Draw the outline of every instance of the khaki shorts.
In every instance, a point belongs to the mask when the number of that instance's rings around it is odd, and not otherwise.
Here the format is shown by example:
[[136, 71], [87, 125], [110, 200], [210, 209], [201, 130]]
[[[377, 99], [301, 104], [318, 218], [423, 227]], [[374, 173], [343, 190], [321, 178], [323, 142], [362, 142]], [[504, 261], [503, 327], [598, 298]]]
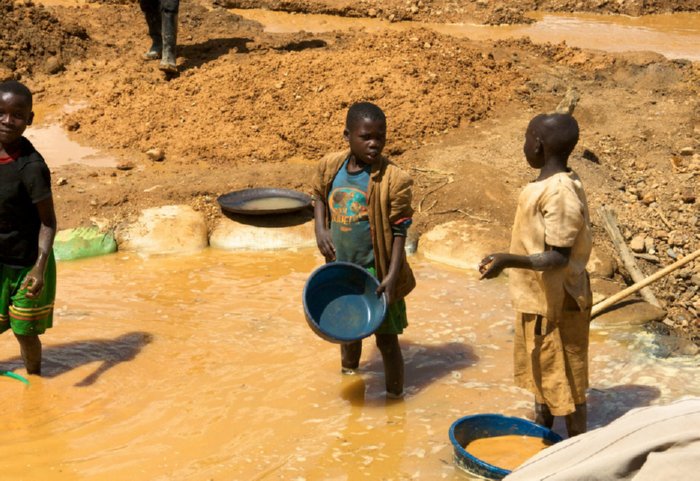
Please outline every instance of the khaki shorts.
[[554, 416], [562, 416], [573, 413], [577, 404], [585, 403], [588, 384], [588, 354], [590, 315], [590, 310], [584, 311], [564, 311], [560, 321], [555, 323], [540, 315], [525, 313], [518, 313], [515, 324], [514, 357], [514, 376], [516, 385], [535, 393], [536, 402], [547, 405]]

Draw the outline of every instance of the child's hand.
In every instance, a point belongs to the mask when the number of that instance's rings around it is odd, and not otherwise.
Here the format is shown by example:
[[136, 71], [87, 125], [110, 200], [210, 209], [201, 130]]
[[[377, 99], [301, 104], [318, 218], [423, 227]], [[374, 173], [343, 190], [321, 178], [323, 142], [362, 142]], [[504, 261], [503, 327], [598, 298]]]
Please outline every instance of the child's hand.
[[482, 259], [478, 266], [478, 271], [482, 274], [480, 279], [489, 279], [497, 277], [507, 266], [505, 262], [506, 255], [502, 254], [491, 254]]
[[31, 299], [35, 298], [39, 296], [44, 286], [44, 281], [43, 276], [35, 266], [26, 276], [20, 286], [20, 290], [27, 289], [26, 296], [27, 298]]
[[394, 295], [396, 282], [397, 278], [386, 276], [376, 290], [376, 294], [379, 296], [383, 293], [386, 295], [387, 305], [391, 305], [394, 301]]
[[336, 255], [335, 247], [334, 247], [329, 229], [316, 229], [316, 235], [317, 245], [321, 253], [324, 257], [327, 262], [335, 261]]

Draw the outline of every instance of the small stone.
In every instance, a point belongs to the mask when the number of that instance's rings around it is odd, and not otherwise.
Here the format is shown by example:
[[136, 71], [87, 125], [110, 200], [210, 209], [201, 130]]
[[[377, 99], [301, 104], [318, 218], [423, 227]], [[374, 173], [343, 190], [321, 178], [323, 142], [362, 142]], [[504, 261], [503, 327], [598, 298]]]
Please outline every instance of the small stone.
[[692, 189], [688, 188], [689, 189], [684, 189], [681, 193], [681, 199], [684, 203], [688, 204], [692, 204], [695, 203], [696, 199], [696, 195], [694, 191]]
[[46, 61], [44, 65], [44, 69], [48, 74], [52, 75], [56, 74], [60, 72], [64, 69], [64, 65], [60, 58], [56, 56], [50, 56]]
[[655, 193], [653, 192], [647, 192], [642, 195], [640, 199], [641, 201], [644, 205], [648, 206], [655, 202], [656, 200]]
[[630, 249], [634, 252], [638, 253], [642, 253], [645, 252], [645, 236], [639, 235], [637, 235], [631, 240], [630, 245]]
[[644, 247], [646, 252], [651, 254], [655, 254], [655, 250], [654, 239], [650, 237], [645, 237], [644, 242]]
[[59, 177], [56, 182], [56, 185], [61, 186], [68, 184], [68, 180], [67, 179], [63, 177]]
[[116, 169], [123, 171], [127, 171], [131, 170], [135, 167], [134, 166], [133, 162], [127, 161], [122, 161], [116, 165]]
[[372, 8], [370, 8], [367, 13], [368, 13], [368, 16], [372, 17], [376, 17], [378, 13], [376, 9]]
[[80, 126], [80, 124], [78, 121], [72, 120], [74, 121], [69, 121], [66, 125], [66, 129], [71, 132], [79, 130]]
[[146, 151], [146, 155], [151, 161], [158, 162], [163, 161], [165, 157], [164, 151], [162, 149], [158, 148], [153, 148]]
[[693, 155], [695, 151], [693, 147], [685, 147], [680, 150], [680, 155], [685, 156], [691, 156]]

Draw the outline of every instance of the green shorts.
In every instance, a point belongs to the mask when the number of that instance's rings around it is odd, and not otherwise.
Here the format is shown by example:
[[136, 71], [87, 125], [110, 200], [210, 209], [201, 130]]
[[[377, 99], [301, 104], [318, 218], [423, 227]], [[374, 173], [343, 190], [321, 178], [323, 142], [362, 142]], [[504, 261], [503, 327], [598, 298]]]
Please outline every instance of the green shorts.
[[38, 298], [30, 299], [26, 297], [26, 289], [20, 290], [20, 285], [33, 266], [21, 268], [12, 267], [0, 264], [0, 334], [11, 328], [15, 334], [24, 335], [34, 335], [43, 334], [47, 328], [52, 327], [54, 302], [56, 289], [56, 267], [53, 253], [51, 253], [47, 262], [44, 282], [44, 286]]
[[[385, 319], [375, 332], [375, 334], [401, 334], [408, 325], [405, 299], [401, 299], [389, 305]], [[375, 267], [371, 266], [367, 268], [376, 278], [376, 272]]]

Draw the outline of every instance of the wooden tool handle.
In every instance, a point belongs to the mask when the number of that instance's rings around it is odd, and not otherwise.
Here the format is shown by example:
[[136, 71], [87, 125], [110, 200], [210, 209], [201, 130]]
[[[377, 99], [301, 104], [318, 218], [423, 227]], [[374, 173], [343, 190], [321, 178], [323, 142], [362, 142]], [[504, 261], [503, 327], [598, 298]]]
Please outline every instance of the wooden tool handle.
[[697, 258], [700, 256], [700, 248], [687, 256], [662, 269], [640, 281], [613, 295], [594, 305], [591, 312], [592, 317], [609, 307], [620, 300], [634, 293]]

